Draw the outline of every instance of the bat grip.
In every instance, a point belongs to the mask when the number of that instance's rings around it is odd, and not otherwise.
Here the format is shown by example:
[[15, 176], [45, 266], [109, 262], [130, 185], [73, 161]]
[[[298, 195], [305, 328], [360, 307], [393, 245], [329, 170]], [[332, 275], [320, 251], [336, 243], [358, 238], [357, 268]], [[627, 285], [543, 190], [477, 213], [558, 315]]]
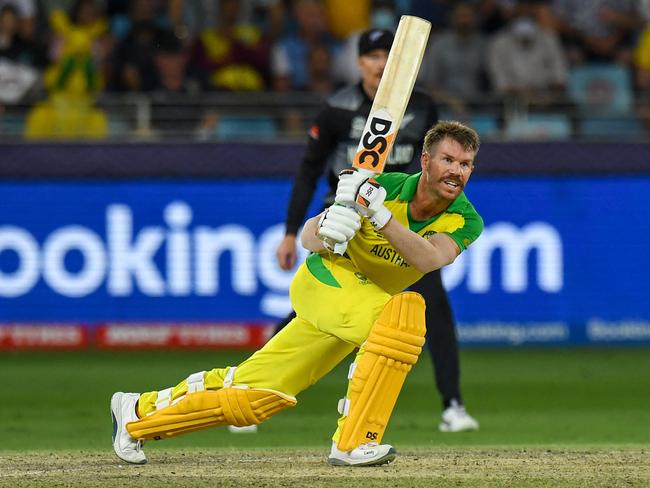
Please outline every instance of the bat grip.
[[347, 248], [347, 242], [342, 242], [344, 243], [336, 243], [334, 246], [334, 253], [342, 256], [345, 252]]
[[[342, 243], [338, 243], [334, 244], [333, 249], [334, 247], [334, 253], [342, 256], [345, 252], [347, 248], [347, 241]], [[361, 168], [356, 168], [360, 173], [370, 178], [378, 174], [368, 169]], [[354, 208], [353, 206], [349, 208]]]

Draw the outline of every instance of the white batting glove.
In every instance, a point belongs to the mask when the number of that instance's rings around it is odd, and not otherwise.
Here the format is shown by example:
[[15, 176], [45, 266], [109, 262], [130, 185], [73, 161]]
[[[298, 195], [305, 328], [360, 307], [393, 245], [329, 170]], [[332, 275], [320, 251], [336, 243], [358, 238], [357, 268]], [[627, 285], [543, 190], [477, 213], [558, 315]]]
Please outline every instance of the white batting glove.
[[346, 169], [341, 172], [339, 176], [339, 184], [337, 185], [336, 202], [349, 206], [353, 205], [363, 216], [368, 217], [373, 226], [377, 229], [383, 228], [388, 222], [392, 216], [390, 212], [384, 205], [384, 201], [386, 197], [386, 190], [373, 178], [365, 174], [354, 169]]
[[335, 204], [331, 206], [324, 212], [319, 221], [318, 225], [317, 236], [325, 245], [330, 250], [334, 250], [334, 245], [345, 243], [351, 240], [359, 229], [361, 217], [354, 208]]
[[352, 167], [339, 172], [339, 180], [336, 191], [335, 202], [342, 205], [351, 206], [355, 204], [357, 195], [359, 191], [360, 186], [364, 184], [371, 177], [365, 172], [358, 171]]

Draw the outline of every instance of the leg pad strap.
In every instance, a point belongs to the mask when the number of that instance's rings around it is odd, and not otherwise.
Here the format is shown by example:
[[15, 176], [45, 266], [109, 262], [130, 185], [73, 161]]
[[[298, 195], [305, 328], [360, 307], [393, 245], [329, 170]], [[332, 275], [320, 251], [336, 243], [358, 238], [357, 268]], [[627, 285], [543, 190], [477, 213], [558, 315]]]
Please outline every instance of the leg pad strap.
[[283, 409], [294, 406], [298, 403], [294, 397], [274, 390], [242, 387], [232, 387], [216, 390], [205, 390], [187, 394], [177, 402], [136, 421], [127, 424], [127, 430], [132, 437], [139, 440], [168, 438], [209, 427], [225, 425], [244, 426], [259, 424]]

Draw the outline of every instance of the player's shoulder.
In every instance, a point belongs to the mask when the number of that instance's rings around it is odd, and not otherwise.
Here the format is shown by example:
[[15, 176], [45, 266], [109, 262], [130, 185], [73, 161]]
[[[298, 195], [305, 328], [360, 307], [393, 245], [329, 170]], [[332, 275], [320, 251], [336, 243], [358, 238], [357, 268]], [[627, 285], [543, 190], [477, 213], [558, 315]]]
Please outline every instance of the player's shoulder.
[[463, 191], [452, 203], [448, 208], [446, 212], [462, 214], [466, 221], [469, 219], [477, 226], [481, 229], [483, 228], [483, 220], [479, 213], [476, 210]]
[[329, 96], [326, 101], [327, 106], [333, 108], [354, 111], [358, 109], [363, 103], [364, 97], [359, 88], [358, 85], [352, 85], [340, 89]]

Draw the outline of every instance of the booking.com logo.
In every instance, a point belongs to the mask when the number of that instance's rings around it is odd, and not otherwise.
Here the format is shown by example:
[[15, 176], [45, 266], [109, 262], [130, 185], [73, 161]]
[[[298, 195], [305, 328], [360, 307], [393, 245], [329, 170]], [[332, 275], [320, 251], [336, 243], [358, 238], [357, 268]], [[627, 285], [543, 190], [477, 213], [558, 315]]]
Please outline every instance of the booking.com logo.
[[[282, 271], [276, 264], [275, 251], [283, 236], [284, 227], [281, 223], [270, 227], [258, 235], [242, 224], [228, 224], [217, 227], [193, 225], [193, 210], [186, 202], [177, 201], [167, 204], [162, 212], [164, 225], [150, 226], [134, 229], [132, 208], [123, 204], [113, 204], [106, 207], [104, 234], [80, 225], [68, 225], [55, 229], [39, 242], [28, 229], [16, 226], [0, 226], [0, 298], [15, 298], [28, 295], [41, 280], [51, 291], [64, 297], [81, 298], [102, 290], [112, 297], [129, 297], [136, 291], [145, 296], [156, 297], [216, 296], [222, 286], [220, 265], [221, 257], [228, 252], [230, 259], [230, 286], [237, 295], [251, 296], [263, 291], [261, 311], [268, 315], [282, 316], [290, 309], [287, 294], [293, 273]], [[528, 273], [529, 254], [536, 254], [536, 286], [547, 293], [558, 293], [563, 287], [563, 255], [560, 235], [555, 228], [545, 222], [532, 222], [521, 228], [505, 222], [498, 222], [486, 227], [480, 238], [450, 266], [444, 269], [443, 277], [449, 290], [465, 282], [469, 292], [486, 293], [494, 288], [491, 263], [494, 254], [500, 251], [501, 288], [508, 293], [524, 293], [532, 283]], [[65, 263], [71, 252], [79, 255], [81, 264], [73, 270]], [[301, 258], [306, 257], [306, 251], [301, 250]], [[162, 252], [162, 260], [155, 257]]]

